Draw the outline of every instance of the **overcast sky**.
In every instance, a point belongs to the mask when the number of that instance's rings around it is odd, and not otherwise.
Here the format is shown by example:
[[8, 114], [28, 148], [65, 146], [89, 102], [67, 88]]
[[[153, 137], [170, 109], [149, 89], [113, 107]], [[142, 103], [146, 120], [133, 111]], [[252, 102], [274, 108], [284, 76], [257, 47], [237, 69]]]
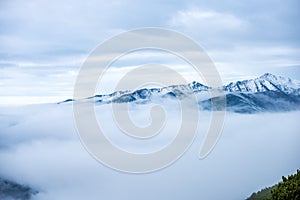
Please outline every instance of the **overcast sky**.
[[88, 1], [72, 0], [62, 1], [54, 0], [50, 1], [24, 0], [0, 0], [0, 103], [13, 103], [17, 96], [22, 96], [22, 102], [31, 97], [44, 97], [49, 102], [51, 98], [62, 99], [72, 95], [75, 78], [82, 63], [93, 49], [106, 40], [117, 34], [125, 31], [143, 27], [158, 27], [176, 30], [192, 38], [205, 49], [214, 62], [222, 77], [224, 83], [235, 80], [255, 77], [267, 72], [285, 76], [300, 80], [300, 29], [299, 25], [300, 11], [300, 2], [296, 0], [279, 1], [275, 0], [263, 1], [259, 0], [239, 1], [228, 0], [221, 2], [216, 0], [174, 1], [134, 1], [130, 0], [112, 1]]

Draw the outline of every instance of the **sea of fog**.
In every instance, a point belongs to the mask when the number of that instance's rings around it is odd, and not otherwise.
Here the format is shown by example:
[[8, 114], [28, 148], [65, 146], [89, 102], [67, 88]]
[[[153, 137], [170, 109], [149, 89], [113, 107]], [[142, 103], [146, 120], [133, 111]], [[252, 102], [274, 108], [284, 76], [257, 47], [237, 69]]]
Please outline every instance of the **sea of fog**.
[[[113, 170], [97, 162], [85, 149], [81, 143], [74, 124], [72, 104], [43, 104], [39, 105], [0, 107], [0, 177], [27, 185], [39, 191], [32, 199], [45, 200], [53, 200], [112, 199], [136, 200], [185, 199], [193, 200], [206, 199], [212, 200], [225, 199], [245, 199], [254, 192], [278, 182], [282, 175], [287, 175], [295, 172], [300, 166], [299, 154], [300, 150], [300, 133], [300, 111], [281, 113], [240, 114], [227, 113], [222, 133], [217, 144], [211, 153], [203, 160], [198, 159], [201, 146], [210, 122], [210, 112], [201, 111], [197, 137], [187, 152], [176, 162], [168, 167], [152, 173], [135, 175]], [[95, 111], [100, 125], [108, 139], [116, 145], [129, 151], [147, 153], [163, 147], [169, 143], [175, 136], [180, 124], [180, 108], [168, 103], [165, 126], [161, 134], [147, 140], [138, 141], [121, 133], [115, 125], [109, 105], [96, 106]], [[133, 105], [130, 111], [132, 120], [144, 125], [151, 123], [151, 118], [149, 118], [150, 108], [146, 105]], [[196, 120], [192, 115], [189, 120]]]

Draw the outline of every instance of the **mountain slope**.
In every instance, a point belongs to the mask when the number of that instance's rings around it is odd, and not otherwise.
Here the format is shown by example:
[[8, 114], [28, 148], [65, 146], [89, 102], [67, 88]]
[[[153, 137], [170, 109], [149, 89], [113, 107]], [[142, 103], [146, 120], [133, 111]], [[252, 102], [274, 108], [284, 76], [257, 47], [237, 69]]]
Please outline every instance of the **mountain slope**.
[[292, 80], [289, 78], [285, 78], [280, 76], [276, 76], [272, 74], [268, 73], [265, 73], [265, 74], [255, 79], [245, 80], [241, 81], [233, 82], [223, 87], [226, 92], [254, 93], [259, 92], [275, 91], [280, 92], [287, 94], [291, 94], [298, 95], [300, 94], [300, 82], [298, 81]]
[[287, 177], [282, 176], [282, 182], [281, 180], [278, 184], [271, 186], [273, 187], [268, 187], [258, 192], [254, 192], [247, 200], [275, 200], [279, 199], [281, 200], [300, 199], [300, 170], [298, 169], [296, 173], [291, 175]]
[[19, 200], [27, 200], [31, 199], [32, 196], [38, 193], [38, 192], [27, 186], [21, 185], [17, 183], [0, 178], [0, 199], [3, 200], [10, 200], [14, 199]]
[[223, 88], [226, 93], [226, 109], [230, 111], [242, 113], [251, 113], [269, 111], [267, 112], [287, 111], [296, 110], [300, 109], [300, 82], [279, 76], [278, 77], [269, 73], [267, 73], [255, 79], [246, 80], [228, 84]]
[[[267, 92], [247, 93], [230, 93], [226, 94], [226, 110], [239, 113], [245, 113], [268, 112], [291, 111], [300, 109], [300, 96], [290, 95], [281, 92], [275, 91], [265, 91]], [[220, 97], [215, 97], [210, 99], [203, 101], [199, 103], [204, 109], [212, 109], [211, 104], [212, 100], [216, 100]]]
[[[229, 111], [241, 113], [270, 112], [285, 111], [296, 110], [300, 109], [300, 82], [268, 73], [265, 74], [255, 79], [246, 80], [234, 82], [224, 86], [220, 89], [226, 94], [226, 109]], [[195, 81], [186, 85], [175, 85], [159, 88], [143, 88], [133, 91], [125, 90], [127, 91], [118, 91], [110, 94], [98, 95], [85, 99], [84, 101], [88, 100], [92, 100], [98, 104], [121, 103], [127, 103], [131, 102], [138, 103], [147, 103], [156, 99], [164, 100], [165, 99], [177, 99], [189, 98], [189, 96], [194, 94], [197, 97], [200, 108], [208, 110], [212, 109], [212, 102], [218, 101], [222, 97], [210, 97], [211, 88]], [[73, 101], [72, 98], [59, 103], [64, 103]], [[224, 109], [219, 106], [214, 105], [214, 109]]]

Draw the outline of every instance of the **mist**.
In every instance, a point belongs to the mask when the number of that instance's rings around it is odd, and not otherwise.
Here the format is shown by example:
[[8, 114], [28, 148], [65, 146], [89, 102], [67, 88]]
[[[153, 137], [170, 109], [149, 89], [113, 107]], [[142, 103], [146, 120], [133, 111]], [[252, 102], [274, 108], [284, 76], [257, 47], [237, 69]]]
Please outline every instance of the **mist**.
[[[240, 114], [227, 112], [222, 134], [212, 152], [205, 159], [199, 160], [199, 152], [210, 121], [210, 112], [201, 110], [197, 136], [192, 145], [180, 159], [168, 167], [152, 173], [136, 175], [115, 171], [97, 162], [85, 149], [81, 143], [75, 128], [71, 104], [43, 104], [37, 105], [6, 107], [0, 107], [0, 177], [15, 181], [30, 186], [40, 192], [32, 198], [39, 200], [92, 199], [215, 199], [245, 199], [254, 192], [278, 182], [282, 176], [294, 173], [300, 165], [299, 152], [300, 128], [299, 119], [300, 111], [278, 113]], [[109, 105], [98, 105], [95, 109], [97, 118], [108, 138], [115, 144], [131, 151], [141, 151], [148, 152], [165, 146], [174, 136], [180, 122], [178, 107], [169, 103], [166, 109], [166, 120], [164, 128], [160, 136], [155, 137], [149, 141], [136, 142], [133, 138], [126, 138], [115, 126], [110, 110]], [[136, 105], [131, 108], [132, 120], [145, 125], [151, 122], [148, 116], [149, 107], [145, 105]], [[191, 115], [189, 120], [195, 120]]]

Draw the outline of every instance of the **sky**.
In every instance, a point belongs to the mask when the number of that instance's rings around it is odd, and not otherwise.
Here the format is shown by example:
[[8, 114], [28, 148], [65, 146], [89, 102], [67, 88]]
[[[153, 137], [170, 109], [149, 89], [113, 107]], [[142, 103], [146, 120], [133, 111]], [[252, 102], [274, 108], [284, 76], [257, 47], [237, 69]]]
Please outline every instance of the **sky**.
[[[278, 1], [267, 0], [263, 1], [256, 0], [238, 1], [229, 0], [220, 2], [215, 0], [179, 1], [135, 1], [131, 0], [113, 1], [94, 1], [68, 0], [64, 1], [10, 0], [1, 0], [0, 8], [0, 104], [12, 104], [42, 102], [55, 102], [72, 96], [74, 84], [76, 77], [81, 66], [92, 50], [111, 37], [129, 30], [146, 27], [158, 27], [177, 31], [191, 38], [203, 47], [215, 64], [225, 84], [236, 80], [253, 78], [267, 72], [300, 80], [300, 28], [297, 21], [300, 17], [300, 2], [296, 0]], [[137, 59], [147, 62], [154, 60], [179, 67], [183, 67], [173, 59], [160, 53], [150, 56], [152, 52], [142, 52], [137, 56], [132, 56], [119, 61], [118, 66], [112, 66], [107, 82], [103, 82], [103, 85], [109, 85], [112, 80], [118, 80], [121, 72], [124, 68], [120, 69], [122, 65], [135, 66]], [[185, 66], [183, 71], [188, 79], [194, 79], [192, 74]]]

